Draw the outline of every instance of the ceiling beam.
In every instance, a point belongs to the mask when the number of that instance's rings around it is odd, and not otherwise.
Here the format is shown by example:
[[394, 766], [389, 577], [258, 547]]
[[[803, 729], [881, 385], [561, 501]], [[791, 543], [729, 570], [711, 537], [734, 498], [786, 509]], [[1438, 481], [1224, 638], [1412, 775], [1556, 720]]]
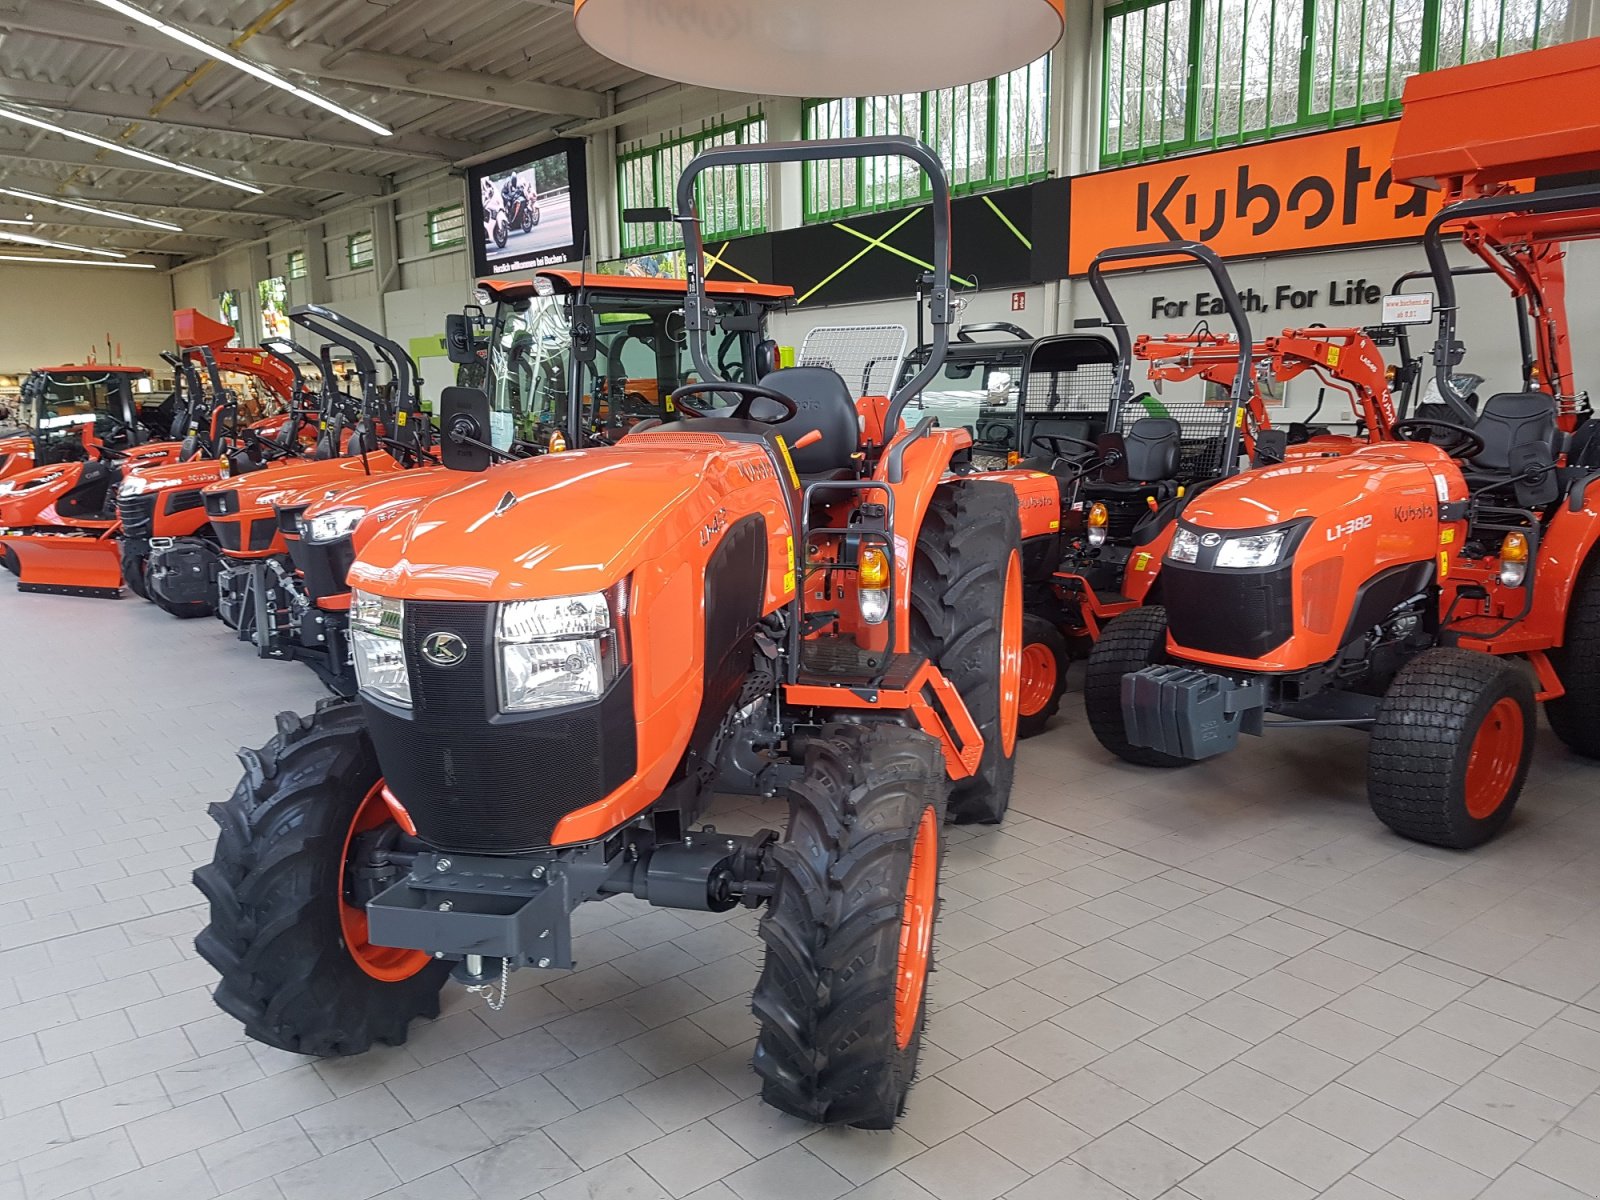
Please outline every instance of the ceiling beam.
[[[602, 93], [443, 67], [426, 60], [312, 43], [295, 46], [268, 34], [256, 34], [239, 53], [278, 71], [302, 76], [313, 84], [327, 80], [389, 91], [564, 116], [591, 118], [603, 115], [605, 99]], [[0, 8], [0, 27], [64, 39], [127, 48], [149, 49], [171, 57], [200, 61], [203, 55], [152, 30], [103, 10], [60, 0], [34, 0], [23, 9]], [[218, 45], [227, 45], [238, 35], [235, 30], [185, 23], [183, 29]]]
[[85, 114], [155, 126], [172, 126], [266, 138], [351, 151], [360, 151], [448, 162], [473, 152], [474, 144], [420, 134], [398, 134], [386, 138], [339, 132], [312, 132], [304, 119], [263, 113], [249, 114], [230, 108], [203, 109], [191, 103], [173, 102], [151, 117], [155, 98], [95, 89], [78, 90], [65, 85], [0, 77], [0, 99], [52, 109], [57, 114]]
[[[246, 240], [260, 236], [267, 231], [267, 226], [230, 220], [216, 215], [196, 213], [189, 217], [180, 217], [170, 223], [182, 225], [181, 235], [173, 235], [170, 231], [135, 225], [109, 217], [35, 204], [8, 196], [0, 196], [0, 217], [16, 218], [31, 213], [36, 227], [109, 231], [133, 237], [160, 238], [167, 236], [187, 236], [224, 240]], [[20, 179], [8, 176], [0, 180], [0, 186], [25, 186]]]
[[[207, 189], [168, 191], [158, 187], [117, 187], [113, 193], [75, 187], [67, 196], [139, 208], [148, 207], [222, 214], [240, 218], [264, 217], [303, 220], [315, 217], [318, 211], [314, 207], [268, 196], [243, 198], [236, 204], [190, 197]], [[0, 162], [41, 162], [32, 152], [10, 152], [0, 147]], [[61, 181], [41, 178], [42, 186], [34, 189], [52, 193], [61, 186]], [[20, 179], [24, 176], [11, 174], [7, 178]]]
[[[194, 157], [184, 160], [214, 173], [232, 176], [256, 184], [321, 192], [333, 191], [360, 196], [379, 196], [386, 191], [383, 177], [338, 171], [302, 169], [298, 167]], [[45, 135], [36, 141], [32, 136], [6, 137], [0, 134], [0, 157], [26, 158], [34, 161], [130, 172], [167, 174], [192, 181], [194, 177], [171, 167], [123, 158], [53, 135]]]

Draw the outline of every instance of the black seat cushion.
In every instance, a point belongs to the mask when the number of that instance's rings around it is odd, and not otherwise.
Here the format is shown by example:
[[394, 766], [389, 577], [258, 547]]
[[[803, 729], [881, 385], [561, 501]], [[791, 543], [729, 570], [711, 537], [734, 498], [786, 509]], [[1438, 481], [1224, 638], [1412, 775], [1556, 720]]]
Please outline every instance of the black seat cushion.
[[1101, 483], [1110, 485], [1129, 484], [1144, 485], [1173, 479], [1177, 476], [1183, 450], [1181, 425], [1174, 419], [1162, 417], [1143, 417], [1133, 422], [1123, 434], [1107, 434], [1100, 439], [1102, 456], [1105, 464], [1101, 472]]
[[1556, 404], [1553, 397], [1543, 392], [1497, 394], [1484, 403], [1473, 428], [1485, 443], [1485, 449], [1470, 461], [1474, 473], [1510, 474], [1521, 473], [1534, 461], [1553, 460], [1558, 431]]
[[[859, 449], [860, 429], [859, 416], [848, 385], [836, 371], [823, 367], [795, 367], [773, 371], [761, 379], [761, 385], [788, 397], [796, 404], [798, 412], [775, 427], [789, 445], [795, 468], [801, 476], [823, 476], [852, 468], [851, 456]], [[814, 430], [821, 434], [820, 440], [803, 448], [796, 445], [800, 438]], [[762, 416], [764, 402], [756, 400], [754, 412]]]

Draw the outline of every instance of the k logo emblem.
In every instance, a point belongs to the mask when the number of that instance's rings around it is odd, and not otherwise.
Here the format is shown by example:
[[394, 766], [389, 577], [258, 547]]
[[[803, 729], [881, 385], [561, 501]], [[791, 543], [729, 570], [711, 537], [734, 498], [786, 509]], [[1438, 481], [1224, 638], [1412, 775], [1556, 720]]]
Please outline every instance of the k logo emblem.
[[421, 653], [430, 664], [440, 667], [450, 667], [461, 664], [467, 656], [467, 647], [460, 635], [447, 631], [441, 631], [427, 635], [422, 642]]

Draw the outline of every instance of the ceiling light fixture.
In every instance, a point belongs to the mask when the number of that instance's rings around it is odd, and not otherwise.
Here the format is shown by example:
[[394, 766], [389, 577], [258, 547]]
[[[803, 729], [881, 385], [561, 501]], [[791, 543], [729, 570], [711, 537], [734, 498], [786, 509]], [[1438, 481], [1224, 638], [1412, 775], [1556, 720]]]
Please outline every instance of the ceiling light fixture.
[[34, 223], [31, 218], [0, 218], [0, 224], [7, 225], [13, 225], [30, 226]]
[[52, 265], [69, 265], [77, 267], [104, 267], [134, 269], [155, 269], [155, 264], [147, 263], [93, 261], [0, 253], [0, 261]]
[[592, 49], [634, 70], [684, 83], [764, 95], [815, 97], [875, 96], [924, 91], [988, 79], [1025, 66], [1050, 51], [1064, 33], [1066, 0], [768, 0], [575, 0], [576, 32]]
[[57, 123], [40, 118], [11, 107], [0, 107], [0, 120], [11, 120], [165, 168], [174, 170], [255, 195], [263, 195], [263, 189], [252, 184], [227, 178], [173, 159], [161, 157], [125, 144], [98, 137]]
[[213, 59], [226, 63], [292, 95], [381, 136], [391, 136], [392, 130], [377, 122], [292, 83], [260, 64], [232, 53], [121, 0], [95, 0], [102, 6], [159, 32]]
[[142, 217], [10, 187], [0, 186], [0, 194], [28, 200], [47, 205], [57, 206], [76, 211], [172, 232], [183, 232], [181, 227], [171, 223]]
[[73, 251], [118, 259], [128, 257], [123, 252], [103, 249], [55, 241], [30, 235], [0, 231], [0, 241], [7, 241], [49, 248]]

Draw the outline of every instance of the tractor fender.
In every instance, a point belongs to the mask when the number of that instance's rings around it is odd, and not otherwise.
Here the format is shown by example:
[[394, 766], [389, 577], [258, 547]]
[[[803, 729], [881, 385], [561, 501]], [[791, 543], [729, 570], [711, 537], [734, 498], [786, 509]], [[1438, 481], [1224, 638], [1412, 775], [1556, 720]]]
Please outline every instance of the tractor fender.
[[1533, 585], [1534, 592], [1526, 626], [1549, 639], [1552, 646], [1561, 646], [1565, 641], [1569, 608], [1579, 583], [1587, 569], [1600, 569], [1600, 498], [1593, 488], [1582, 508], [1575, 511], [1564, 501], [1545, 531], [1539, 550]]

